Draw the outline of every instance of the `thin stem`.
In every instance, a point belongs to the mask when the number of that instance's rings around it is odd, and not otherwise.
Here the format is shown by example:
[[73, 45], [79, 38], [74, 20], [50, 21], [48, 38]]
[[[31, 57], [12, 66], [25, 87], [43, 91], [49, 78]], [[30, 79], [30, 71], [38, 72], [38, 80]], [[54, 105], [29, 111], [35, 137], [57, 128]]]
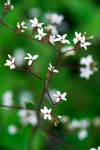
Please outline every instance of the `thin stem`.
[[32, 144], [33, 138], [33, 133], [35, 135], [36, 132], [38, 128], [36, 127], [38, 126], [34, 127], [33, 126], [31, 133], [29, 137], [27, 148], [29, 150], [33, 150], [33, 142]]
[[[20, 109], [23, 109], [23, 110], [35, 110], [33, 108], [25, 108], [20, 106], [7, 106], [7, 105], [0, 104], [0, 107], [4, 107], [4, 108], [7, 108], [10, 109], [11, 108], [11, 109], [17, 109], [20, 110]], [[35, 109], [36, 110], [36, 109]]]
[[45, 88], [47, 93], [52, 104], [53, 106], [54, 104], [54, 103], [51, 97], [47, 88], [46, 86]]
[[31, 71], [24, 68], [22, 68], [18, 66], [16, 66], [16, 69], [27, 72], [31, 74], [41, 81], [44, 82], [44, 80], [40, 77], [36, 75], [36, 74]]
[[[57, 68], [59, 60], [60, 60], [61, 54], [60, 52], [59, 54], [56, 61], [55, 66], [55, 68]], [[54, 73], [52, 71], [52, 74], [48, 82], [47, 86], [49, 86], [50, 83]]]
[[38, 111], [37, 112], [38, 124], [37, 126], [40, 126], [40, 109], [43, 102], [44, 97], [46, 89], [45, 88], [45, 82], [44, 85], [41, 97], [37, 108]]
[[18, 36], [19, 35], [20, 35], [28, 38], [35, 41], [43, 43], [49, 44], [54, 48], [58, 55], [58, 53], [59, 53], [57, 48], [51, 43], [49, 42], [50, 41], [46, 42], [42, 40], [38, 40], [34, 38], [30, 35], [27, 35], [23, 33], [19, 33], [18, 35], [17, 31], [15, 30], [17, 29], [15, 29], [2, 21], [3, 19], [3, 15], [1, 19], [0, 18], [0, 23], [7, 28], [16, 33], [17, 33]]
[[48, 134], [52, 139], [61, 144], [67, 148], [69, 148], [71, 150], [75, 150], [73, 147], [66, 142], [63, 141], [56, 136], [58, 135], [56, 135], [50, 131], [46, 130], [48, 129], [40, 128], [47, 133], [48, 133]]

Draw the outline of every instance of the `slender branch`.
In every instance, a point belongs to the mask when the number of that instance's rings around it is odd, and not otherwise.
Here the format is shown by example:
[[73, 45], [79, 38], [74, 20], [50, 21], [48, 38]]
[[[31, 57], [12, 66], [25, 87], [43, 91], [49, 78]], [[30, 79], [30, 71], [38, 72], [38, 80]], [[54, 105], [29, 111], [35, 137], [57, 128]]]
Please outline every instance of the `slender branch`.
[[27, 35], [23, 33], [17, 33], [16, 29], [15, 29], [2, 21], [4, 17], [3, 15], [2, 18], [0, 20], [0, 24], [1, 24], [7, 28], [14, 32], [18, 35], [20, 35], [30, 39], [34, 41], [35, 41], [47, 44], [51, 45], [53, 47], [57, 53], [58, 55], [58, 49], [55, 47], [57, 46], [55, 46], [51, 43], [48, 41], [38, 40], [32, 37], [33, 34], [29, 35]]
[[33, 150], [33, 142], [32, 144], [33, 138], [33, 133], [35, 135], [36, 132], [38, 128], [36, 127], [38, 126], [34, 127], [33, 127], [30, 135], [28, 141], [27, 150]]
[[71, 150], [75, 150], [75, 148], [74, 148], [66, 142], [65, 142], [58, 138], [58, 136], [53, 133], [52, 132], [47, 130], [48, 129], [40, 128], [47, 133], [48, 133], [48, 134], [52, 139], [61, 144], [67, 148], [69, 148]]
[[[11, 109], [18, 109], [19, 110], [19, 109], [23, 109], [23, 110], [35, 110], [33, 108], [25, 108], [20, 106], [7, 106], [7, 105], [0, 104], [0, 107], [4, 107], [4, 108], [7, 108], [10, 109], [11, 108]], [[36, 110], [36, 109], [35, 109]]]
[[54, 104], [54, 103], [51, 97], [47, 88], [48, 87], [45, 87], [47, 94], [48, 95], [50, 100], [52, 104], [53, 106]]
[[16, 66], [16, 69], [27, 72], [31, 74], [41, 81], [44, 82], [44, 80], [40, 77], [36, 75], [36, 74], [31, 71], [24, 68], [22, 68], [18, 66]]
[[[59, 60], [60, 60], [61, 55], [60, 51], [56, 61], [55, 66], [55, 68], [57, 68]], [[50, 83], [54, 73], [52, 71], [52, 74], [48, 82], [47, 86], [49, 86]]]
[[40, 109], [43, 102], [44, 97], [46, 89], [45, 88], [45, 82], [44, 85], [41, 97], [37, 108], [37, 114], [38, 122], [38, 126], [40, 126]]

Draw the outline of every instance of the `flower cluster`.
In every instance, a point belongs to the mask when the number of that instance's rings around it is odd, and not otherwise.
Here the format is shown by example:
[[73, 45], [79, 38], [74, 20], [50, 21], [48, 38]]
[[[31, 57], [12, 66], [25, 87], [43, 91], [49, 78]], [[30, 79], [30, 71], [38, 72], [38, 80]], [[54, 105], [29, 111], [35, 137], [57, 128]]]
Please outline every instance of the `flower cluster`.
[[97, 71], [96, 63], [97, 65], [96, 61], [95, 63], [92, 57], [92, 55], [88, 55], [87, 57], [82, 57], [80, 61], [80, 65], [84, 65], [86, 67], [81, 67], [80, 70], [80, 77], [83, 78], [89, 79], [90, 75], [91, 75], [96, 71]]
[[86, 41], [89, 40], [93, 38], [93, 36], [87, 38], [85, 37], [86, 33], [86, 31], [83, 35], [82, 37], [81, 33], [79, 33], [75, 32], [75, 38], [73, 40], [74, 44], [79, 43], [80, 45], [80, 47], [82, 47], [86, 50], [87, 50], [87, 46], [91, 45], [91, 43], [89, 42]]
[[13, 4], [12, 6], [11, 4], [11, 0], [7, 0], [6, 4], [5, 2], [4, 4], [5, 8], [4, 6], [4, 12], [5, 14], [8, 13], [9, 9], [13, 10], [14, 8]]

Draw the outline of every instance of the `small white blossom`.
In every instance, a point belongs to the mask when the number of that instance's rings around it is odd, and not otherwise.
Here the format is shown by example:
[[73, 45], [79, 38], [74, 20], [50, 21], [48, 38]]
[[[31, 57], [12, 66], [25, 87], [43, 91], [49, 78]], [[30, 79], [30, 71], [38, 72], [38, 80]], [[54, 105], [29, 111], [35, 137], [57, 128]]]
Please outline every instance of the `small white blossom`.
[[55, 42], [58, 41], [59, 41], [64, 44], [66, 44], [64, 43], [70, 44], [70, 41], [65, 39], [67, 35], [68, 34], [65, 34], [62, 36], [58, 34], [57, 35], [57, 39], [56, 37]]
[[56, 97], [57, 97], [56, 102], [60, 102], [58, 101], [62, 100], [66, 101], [66, 98], [65, 98], [67, 94], [65, 91], [62, 95], [60, 91], [57, 91], [57, 94], [52, 95]]
[[23, 125], [27, 125], [30, 124], [34, 126], [37, 125], [38, 120], [37, 119], [36, 112], [32, 110], [33, 111], [29, 110], [22, 110], [18, 111], [18, 116], [20, 117], [20, 121]]
[[91, 45], [91, 43], [90, 42], [86, 42], [85, 40], [85, 36], [83, 36], [81, 40], [80, 45], [82, 48], [83, 46], [85, 50], [87, 50], [87, 46]]
[[87, 65], [85, 66], [90, 67], [90, 64], [94, 62], [93, 61], [92, 55], [88, 55], [87, 57], [82, 57], [80, 61], [81, 66], [82, 65]]
[[64, 18], [64, 16], [63, 15], [59, 15], [56, 13], [51, 13], [53, 14], [48, 13], [47, 15], [46, 13], [46, 18], [51, 24], [55, 24], [60, 25], [62, 22]]
[[38, 28], [38, 35], [35, 36], [35, 38], [39, 38], [40, 41], [42, 38], [42, 37], [46, 36], [46, 33], [43, 32], [43, 28], [39, 29], [41, 28]]
[[49, 42], [53, 44], [54, 46], [55, 39], [55, 35], [50, 35], [49, 40]]
[[25, 63], [24, 62], [25, 53], [24, 49], [20, 48], [19, 48], [14, 51], [14, 55], [16, 59], [16, 65], [21, 66]]
[[13, 11], [14, 7], [15, 6], [11, 5], [11, 0], [7, 0], [7, 2], [3, 4], [6, 6], [10, 6], [11, 10], [12, 9]]
[[23, 33], [25, 30], [26, 28], [27, 30], [27, 26], [25, 26], [25, 22], [24, 21], [20, 23], [18, 21], [17, 25], [18, 29]]
[[46, 29], [51, 30], [51, 34], [54, 35], [56, 35], [58, 33], [57, 26], [53, 25], [48, 25], [46, 28]]
[[33, 24], [31, 25], [33, 29], [35, 27], [41, 28], [44, 23], [38, 23], [38, 19], [36, 18], [32, 19], [29, 21]]
[[52, 71], [50, 72], [58, 73], [59, 71], [55, 69], [56, 68], [52, 66], [50, 62], [49, 65], [48, 70]]
[[75, 44], [82, 40], [81, 33], [79, 33], [75, 32], [75, 36], [76, 36], [73, 40], [74, 44]]
[[30, 91], [23, 90], [25, 91], [22, 90], [19, 96], [20, 106], [24, 107], [25, 108], [26, 108], [26, 104], [30, 103], [33, 104], [34, 103], [33, 98], [34, 100], [33, 95]]
[[83, 78], [89, 79], [90, 78], [90, 74], [91, 76], [94, 72], [88, 67], [85, 68], [81, 67], [80, 70], [80, 77]]
[[3, 94], [2, 99], [3, 101], [3, 105], [10, 106], [14, 105], [13, 104], [13, 95], [12, 91], [7, 91]]
[[45, 105], [44, 109], [41, 109], [41, 111], [44, 115], [44, 119], [48, 119], [51, 120], [51, 113], [52, 109], [48, 109]]
[[98, 148], [90, 148], [90, 150], [100, 150], [100, 146], [96, 147]]
[[8, 129], [9, 134], [13, 135], [17, 133], [17, 127], [14, 125], [10, 125], [9, 124]]
[[29, 60], [28, 65], [32, 65], [32, 64], [34, 61], [35, 60], [40, 56], [36, 55], [32, 56], [31, 54], [27, 53], [28, 57], [23, 58], [25, 59], [28, 59]]
[[79, 122], [76, 118], [74, 119], [70, 122], [68, 124], [68, 129], [73, 130], [77, 128], [79, 128]]
[[8, 66], [11, 68], [9, 69], [14, 69], [15, 67], [15, 57], [13, 58], [12, 56], [8, 54], [8, 58], [11, 60], [6, 60], [6, 63], [3, 65]]
[[80, 130], [78, 134], [78, 138], [81, 140], [83, 140], [88, 136], [88, 132], [84, 129], [83, 129], [81, 130]]

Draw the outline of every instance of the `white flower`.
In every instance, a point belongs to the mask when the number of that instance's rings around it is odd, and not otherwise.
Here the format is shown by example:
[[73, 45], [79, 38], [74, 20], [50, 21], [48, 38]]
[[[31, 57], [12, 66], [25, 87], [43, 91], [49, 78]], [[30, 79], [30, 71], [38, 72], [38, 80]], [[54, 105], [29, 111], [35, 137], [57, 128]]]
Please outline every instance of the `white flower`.
[[64, 16], [63, 15], [59, 15], [56, 13], [51, 13], [53, 14], [48, 13], [47, 15], [46, 13], [46, 18], [51, 24], [55, 24], [60, 25], [62, 22], [64, 18]]
[[35, 36], [35, 38], [39, 38], [40, 41], [42, 38], [43, 37], [47, 34], [45, 33], [43, 33], [43, 28], [39, 29], [41, 28], [38, 28], [38, 35]]
[[8, 132], [12, 135], [16, 134], [17, 133], [17, 129], [15, 125], [11, 124], [13, 125], [9, 125], [8, 128]]
[[55, 39], [55, 35], [50, 35], [49, 40], [49, 42], [53, 44], [54, 46]]
[[83, 78], [89, 79], [90, 75], [92, 75], [94, 72], [88, 67], [85, 68], [81, 67], [80, 70], [80, 77]]
[[2, 99], [3, 101], [3, 105], [10, 106], [14, 105], [13, 104], [13, 95], [12, 91], [7, 91], [3, 94]]
[[79, 128], [79, 122], [76, 118], [74, 119], [70, 122], [68, 124], [68, 129], [73, 130], [77, 128]]
[[25, 26], [25, 22], [24, 21], [20, 23], [18, 21], [17, 25], [18, 29], [23, 33], [25, 30], [26, 28], [27, 30], [27, 26]]
[[55, 39], [55, 43], [57, 41], [59, 41], [64, 44], [66, 44], [64, 43], [70, 44], [70, 41], [69, 41], [65, 39], [67, 35], [68, 34], [65, 34], [62, 36], [58, 34], [57, 35], [58, 38]]
[[83, 130], [80, 130], [78, 134], [78, 138], [81, 140], [84, 140], [88, 135], [87, 131], [85, 129], [81, 129]]
[[57, 97], [56, 102], [60, 102], [58, 101], [62, 100], [66, 101], [66, 98], [65, 98], [67, 94], [65, 91], [62, 95], [60, 91], [57, 91], [57, 94], [52, 95], [56, 97]]
[[16, 65], [21, 66], [25, 63], [24, 62], [25, 53], [24, 49], [20, 48], [19, 48], [14, 51], [14, 55], [16, 59]]
[[52, 71], [50, 72], [58, 73], [59, 71], [55, 69], [56, 68], [52, 66], [50, 62], [49, 65], [48, 70]]
[[96, 147], [98, 148], [90, 148], [90, 150], [100, 150], [100, 146]]
[[48, 119], [51, 120], [51, 113], [52, 109], [47, 109], [46, 105], [43, 110], [42, 108], [41, 111], [44, 115], [44, 119]]
[[7, 0], [7, 2], [3, 4], [6, 6], [10, 6], [11, 10], [12, 9], [13, 11], [14, 7], [15, 6], [11, 5], [11, 0]]
[[85, 36], [83, 36], [81, 40], [80, 46], [83, 47], [84, 47], [85, 50], [87, 50], [87, 46], [91, 45], [91, 43], [89, 42], [85, 42]]
[[28, 59], [29, 60], [28, 65], [32, 65], [32, 64], [34, 61], [35, 60], [40, 56], [36, 55], [32, 56], [31, 54], [27, 53], [28, 57], [23, 58], [25, 59]]
[[36, 112], [32, 110], [33, 111], [29, 110], [20, 110], [19, 112], [18, 110], [18, 115], [20, 118], [20, 120], [23, 125], [27, 125], [30, 124], [34, 126], [37, 125], [38, 120], [37, 119]]
[[74, 44], [75, 44], [80, 41], [82, 40], [81, 33], [79, 33], [75, 32], [75, 36], [76, 36], [73, 40]]
[[21, 106], [25, 108], [26, 108], [26, 104], [30, 103], [33, 104], [34, 103], [33, 98], [33, 94], [29, 91], [28, 91], [24, 90], [26, 91], [21, 91], [20, 95], [19, 96], [20, 106]]
[[87, 57], [82, 57], [80, 61], [81, 66], [82, 65], [87, 65], [85, 66], [90, 67], [91, 63], [93, 63], [93, 60], [92, 55], [88, 55]]
[[33, 24], [31, 25], [34, 29], [34, 27], [38, 27], [41, 28], [44, 23], [38, 23], [38, 19], [36, 18], [32, 19], [29, 21]]
[[49, 25], [44, 28], [48, 31], [49, 30], [50, 31], [51, 29], [51, 34], [54, 35], [56, 35], [58, 33], [57, 28], [57, 26], [53, 25]]
[[6, 63], [3, 65], [8, 66], [10, 66], [10, 69], [14, 69], [15, 67], [15, 56], [14, 58], [10, 55], [8, 53], [8, 58], [11, 60], [6, 60]]

